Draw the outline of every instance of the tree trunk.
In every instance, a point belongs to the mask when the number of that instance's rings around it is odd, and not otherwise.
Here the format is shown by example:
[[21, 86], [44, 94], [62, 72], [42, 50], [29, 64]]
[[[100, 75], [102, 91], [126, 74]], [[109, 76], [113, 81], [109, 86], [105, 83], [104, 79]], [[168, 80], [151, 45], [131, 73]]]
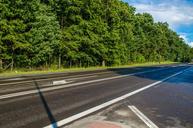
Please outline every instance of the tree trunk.
[[12, 53], [11, 66], [11, 71], [13, 71], [14, 63], [14, 51], [12, 47]]
[[72, 65], [72, 61], [70, 59], [70, 69]]
[[80, 59], [79, 67], [82, 67], [82, 64]]
[[[0, 72], [3, 68], [3, 65], [2, 56], [0, 56]], [[1, 54], [2, 54], [1, 51], [2, 52], [0, 48], [0, 53]]]
[[159, 51], [159, 65], [161, 62], [161, 55]]
[[12, 56], [11, 63], [11, 71], [13, 71], [14, 61]]
[[58, 67], [60, 70], [61, 66], [61, 54], [59, 54]]
[[48, 67], [45, 67], [49, 69], [51, 68], [51, 55], [49, 54], [48, 65]]
[[105, 61], [103, 59], [102, 63], [102, 66], [105, 67]]
[[3, 68], [3, 63], [1, 57], [0, 60], [0, 72]]
[[87, 67], [91, 66], [89, 65], [89, 61], [87, 61]]

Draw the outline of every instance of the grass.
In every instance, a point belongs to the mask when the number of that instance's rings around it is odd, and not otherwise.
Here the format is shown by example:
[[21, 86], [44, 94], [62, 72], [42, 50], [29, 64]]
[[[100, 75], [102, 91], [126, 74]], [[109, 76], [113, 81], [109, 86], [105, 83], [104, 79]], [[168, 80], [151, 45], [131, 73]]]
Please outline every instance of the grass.
[[166, 62], [157, 63], [159, 62], [155, 62], [139, 63], [134, 63], [126, 65], [117, 66], [105, 67], [98, 67], [100, 66], [92, 67], [83, 68], [78, 67], [72, 68], [66, 68], [56, 69], [52, 68], [44, 70], [36, 70], [26, 71], [26, 69], [15, 69], [12, 71], [7, 71], [0, 73], [0, 77], [8, 77], [24, 75], [41, 74], [53, 73], [62, 72], [68, 72], [85, 71], [96, 70], [112, 68], [119, 68], [132, 67], [149, 66], [164, 64], [173, 64], [177, 62], [164, 61]]

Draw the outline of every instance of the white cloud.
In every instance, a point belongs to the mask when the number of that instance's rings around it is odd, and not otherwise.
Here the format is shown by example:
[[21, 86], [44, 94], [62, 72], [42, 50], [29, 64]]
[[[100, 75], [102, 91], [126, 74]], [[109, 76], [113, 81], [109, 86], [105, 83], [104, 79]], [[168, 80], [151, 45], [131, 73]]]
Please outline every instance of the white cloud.
[[189, 44], [193, 49], [193, 42], [190, 42]]
[[182, 34], [181, 33], [180, 38], [183, 38], [186, 43], [188, 43], [188, 39], [186, 35], [187, 34]]
[[193, 29], [191, 29], [193, 26], [193, 1], [185, 0], [122, 0], [127, 2], [136, 8], [137, 13], [142, 13], [146, 12], [151, 14], [154, 18], [156, 22], [160, 21], [163, 22], [167, 22], [169, 25], [172, 30], [177, 31], [181, 38], [183, 38], [185, 42], [191, 46], [193, 46]]
[[189, 34], [190, 33], [180, 33], [180, 37], [184, 39], [184, 40], [189, 46], [193, 47], [193, 42], [190, 42], [188, 38]]
[[171, 27], [174, 28], [178, 26], [179, 25], [186, 25], [193, 24], [193, 8], [191, 6], [184, 4], [185, 5], [180, 5], [180, 2], [177, 6], [177, 4], [172, 4], [172, 2], [169, 2], [165, 3], [154, 4], [150, 3], [135, 3], [133, 4], [136, 8], [139, 13], [147, 12], [151, 14], [152, 14], [156, 21], [168, 22]]

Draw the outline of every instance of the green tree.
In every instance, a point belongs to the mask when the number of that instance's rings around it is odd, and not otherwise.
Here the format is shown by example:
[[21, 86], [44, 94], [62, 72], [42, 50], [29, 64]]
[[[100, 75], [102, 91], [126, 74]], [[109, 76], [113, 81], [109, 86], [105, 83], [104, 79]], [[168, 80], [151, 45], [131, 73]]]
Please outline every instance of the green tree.
[[135, 8], [119, 0], [38, 0], [33, 0], [29, 1], [21, 0], [0, 0], [0, 69], [10, 67], [12, 69], [15, 67], [23, 68], [24, 67], [49, 67], [57, 64], [59, 68], [62, 66], [70, 67], [75, 66], [83, 67], [94, 66], [101, 66], [122, 65], [130, 63], [154, 61], [158, 61], [159, 62], [169, 60], [169, 61], [186, 62], [190, 61], [192, 57], [192, 50], [178, 34], [169, 28], [169, 24], [160, 22], [155, 23], [153, 18], [150, 14], [146, 13], [139, 14], [135, 12]]
[[[44, 54], [53, 54], [50, 49], [57, 51], [56, 46], [60, 40], [58, 35], [60, 30], [58, 22], [56, 20], [55, 15], [51, 11], [48, 6], [41, 4], [39, 0], [26, 1], [16, 0], [5, 1], [1, 1], [1, 19], [0, 23], [1, 33], [1, 42], [4, 50], [2, 54], [3, 58], [7, 64], [11, 63], [11, 71], [14, 67], [23, 67], [27, 66], [36, 65], [36, 66], [41, 62], [45, 62], [46, 58]], [[44, 50], [47, 49], [47, 51]]]

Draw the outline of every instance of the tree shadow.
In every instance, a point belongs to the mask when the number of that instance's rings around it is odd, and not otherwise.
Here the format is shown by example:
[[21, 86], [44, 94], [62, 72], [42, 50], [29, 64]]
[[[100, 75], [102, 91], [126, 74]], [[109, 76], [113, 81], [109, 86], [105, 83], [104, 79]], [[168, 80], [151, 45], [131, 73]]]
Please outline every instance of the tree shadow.
[[[188, 68], [193, 66], [193, 65], [183, 66], [175, 67], [171, 67], [171, 65], [167, 65], [169, 66], [158, 67], [160, 66], [143, 67], [130, 68], [114, 69], [109, 69], [107, 70], [117, 73], [115, 74], [123, 75], [135, 73], [137, 74], [132, 75], [139, 78], [140, 78], [152, 80], [158, 81], [165, 78], [167, 76], [169, 76], [173, 74], [184, 70]], [[175, 80], [167, 80], [167, 83], [177, 83], [175, 82], [182, 83], [193, 83], [193, 78], [192, 80], [193, 74], [193, 68], [192, 70], [188, 70], [190, 71], [186, 73], [178, 80], [174, 79]], [[152, 71], [150, 70], [158, 70], [159, 72], [149, 72], [147, 71]], [[145, 73], [139, 73], [139, 74], [136, 72], [147, 72]]]
[[36, 88], [38, 91], [38, 93], [42, 102], [42, 103], [47, 114], [49, 119], [52, 126], [52, 128], [58, 128], [57, 123], [48, 105], [45, 98], [44, 97], [44, 96], [39, 87], [37, 82], [34, 80], [34, 85], [35, 83]]
[[[148, 66], [150, 67], [146, 66], [141, 66], [139, 67], [132, 67], [118, 68], [112, 68], [106, 69], [109, 71], [117, 73], [115, 74], [123, 75], [130, 74], [138, 72], [142, 72], [152, 70], [157, 70], [161, 68], [157, 66], [150, 66], [152, 67]], [[165, 67], [167, 67], [166, 65]]]

